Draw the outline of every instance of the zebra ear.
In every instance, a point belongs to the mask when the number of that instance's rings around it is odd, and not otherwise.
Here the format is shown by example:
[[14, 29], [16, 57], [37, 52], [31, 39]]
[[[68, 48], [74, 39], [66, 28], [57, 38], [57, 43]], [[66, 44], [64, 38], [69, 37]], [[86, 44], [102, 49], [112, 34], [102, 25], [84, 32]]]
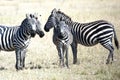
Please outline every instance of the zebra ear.
[[34, 17], [31, 13], [30, 16], [32, 19]]
[[54, 8], [51, 13], [54, 14], [56, 14], [57, 10], [58, 9]]
[[26, 18], [28, 19], [32, 19], [31, 18], [30, 14], [26, 14]]
[[38, 13], [34, 13], [34, 15], [33, 15], [35, 19], [38, 19]]

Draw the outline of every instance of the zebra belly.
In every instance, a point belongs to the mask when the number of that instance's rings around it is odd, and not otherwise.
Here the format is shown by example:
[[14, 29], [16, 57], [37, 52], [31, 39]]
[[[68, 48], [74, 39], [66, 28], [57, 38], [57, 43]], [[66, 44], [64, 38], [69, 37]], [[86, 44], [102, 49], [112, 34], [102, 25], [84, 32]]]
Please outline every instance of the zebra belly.
[[80, 40], [76, 42], [78, 43], [85, 46], [93, 46], [99, 43], [97, 41], [93, 43], [85, 42], [84, 42]]
[[1, 45], [0, 43], [0, 50], [7, 51], [14, 51], [16, 49], [13, 47], [8, 47], [5, 45]]
[[98, 38], [87, 38], [81, 34], [82, 35], [77, 36], [76, 39], [73, 39], [77, 41], [76, 42], [85, 46], [93, 46], [99, 43], [97, 39]]
[[1, 50], [6, 51], [14, 51], [15, 49], [15, 48], [3, 49], [2, 47]]

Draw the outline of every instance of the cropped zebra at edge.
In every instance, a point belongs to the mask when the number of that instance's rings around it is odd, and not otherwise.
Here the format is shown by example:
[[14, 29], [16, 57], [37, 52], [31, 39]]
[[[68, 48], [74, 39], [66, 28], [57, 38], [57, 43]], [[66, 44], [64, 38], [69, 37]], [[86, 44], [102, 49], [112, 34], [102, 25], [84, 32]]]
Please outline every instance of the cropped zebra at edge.
[[47, 33], [53, 26], [57, 26], [56, 22], [60, 20], [62, 17], [63, 22], [64, 20], [65, 22], [72, 30], [71, 29], [74, 38], [73, 41], [72, 45], [71, 45], [73, 53], [73, 63], [75, 64], [77, 61], [77, 47], [78, 43], [83, 45], [86, 46], [93, 46], [99, 43], [104, 47], [109, 50], [109, 53], [106, 64], [108, 64], [112, 58], [112, 62], [113, 60], [113, 54], [114, 48], [112, 42], [112, 38], [114, 38], [115, 44], [118, 49], [119, 47], [119, 43], [117, 39], [116, 32], [115, 34], [114, 26], [110, 23], [104, 20], [100, 20], [87, 23], [80, 23], [72, 21], [72, 19], [68, 16], [62, 12], [58, 10], [58, 11], [55, 9], [53, 9], [50, 16], [49, 17], [45, 25], [44, 29]]
[[[26, 17], [22, 22], [20, 26], [13, 27], [1, 26], [0, 27], [0, 50], [9, 51], [14, 51], [15, 49], [16, 57], [16, 68], [17, 70], [22, 69], [23, 69], [24, 66], [25, 68], [25, 57], [26, 49], [28, 46], [30, 42], [31, 37], [35, 37], [35, 36], [37, 32], [36, 32], [39, 27], [40, 27], [38, 23], [38, 20], [34, 17], [29, 16], [33, 14], [27, 14]], [[44, 35], [43, 31], [40, 30], [39, 32], [41, 32], [41, 37], [45, 36]]]
[[[59, 59], [59, 65], [62, 67], [66, 66], [65, 65], [66, 64], [67, 67], [69, 67], [68, 62], [68, 49], [71, 44], [73, 40], [73, 36], [72, 35], [71, 30], [72, 29], [68, 28], [68, 24], [67, 26], [64, 21], [61, 21], [57, 23], [58, 25], [54, 27], [53, 39], [53, 43], [55, 44], [58, 51]], [[66, 60], [65, 64], [64, 63], [64, 55], [66, 59]]]

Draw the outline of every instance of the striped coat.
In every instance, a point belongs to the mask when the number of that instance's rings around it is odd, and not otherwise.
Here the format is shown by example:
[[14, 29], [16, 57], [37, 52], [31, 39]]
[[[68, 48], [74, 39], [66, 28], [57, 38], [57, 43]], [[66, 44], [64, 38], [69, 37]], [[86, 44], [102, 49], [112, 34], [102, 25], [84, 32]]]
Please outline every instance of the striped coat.
[[116, 33], [114, 29], [114, 26], [110, 23], [104, 20], [100, 20], [87, 23], [81, 23], [72, 21], [72, 19], [68, 16], [62, 12], [58, 10], [58, 11], [55, 9], [53, 9], [50, 16], [49, 17], [46, 23], [44, 28], [46, 32], [47, 31], [48, 32], [53, 26], [57, 26], [57, 22], [60, 22], [61, 20], [65, 21], [66, 24], [72, 29], [71, 31], [73, 35], [74, 39], [72, 45], [71, 45], [73, 53], [73, 63], [75, 64], [77, 61], [77, 47], [78, 43], [83, 45], [86, 46], [93, 46], [99, 43], [104, 47], [109, 50], [109, 53], [106, 64], [107, 64], [110, 62], [110, 58], [111, 58], [113, 62], [113, 54], [114, 48], [112, 42], [112, 38], [114, 38], [115, 44], [118, 49], [119, 47], [119, 43], [117, 39]]

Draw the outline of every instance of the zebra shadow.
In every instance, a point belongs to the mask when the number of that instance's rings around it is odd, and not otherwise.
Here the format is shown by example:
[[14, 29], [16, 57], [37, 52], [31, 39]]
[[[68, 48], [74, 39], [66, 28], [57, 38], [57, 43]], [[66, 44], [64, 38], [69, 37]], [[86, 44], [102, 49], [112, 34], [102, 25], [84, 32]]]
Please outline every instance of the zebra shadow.
[[1, 66], [0, 69], [0, 71], [7, 70], [7, 68]]
[[34, 62], [31, 62], [27, 64], [30, 66], [24, 68], [27, 69], [31, 69], [29, 70], [37, 69], [41, 69], [43, 67], [39, 64], [35, 64]]

